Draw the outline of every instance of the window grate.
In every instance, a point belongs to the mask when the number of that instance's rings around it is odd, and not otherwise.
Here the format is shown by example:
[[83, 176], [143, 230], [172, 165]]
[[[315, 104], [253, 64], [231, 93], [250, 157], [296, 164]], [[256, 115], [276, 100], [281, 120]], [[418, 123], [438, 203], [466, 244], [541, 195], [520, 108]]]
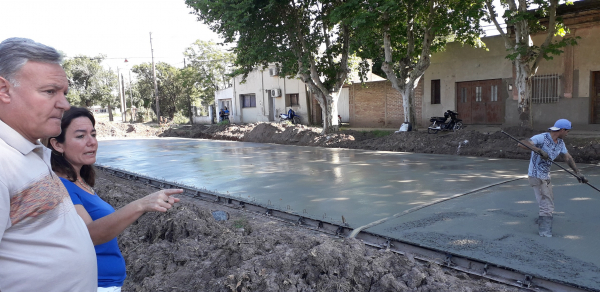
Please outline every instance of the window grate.
[[477, 88], [476, 86], [476, 102], [481, 102], [482, 100], [482, 87], [478, 86]]
[[532, 103], [555, 103], [559, 101], [559, 74], [550, 74], [546, 75], [534, 76], [532, 80]]

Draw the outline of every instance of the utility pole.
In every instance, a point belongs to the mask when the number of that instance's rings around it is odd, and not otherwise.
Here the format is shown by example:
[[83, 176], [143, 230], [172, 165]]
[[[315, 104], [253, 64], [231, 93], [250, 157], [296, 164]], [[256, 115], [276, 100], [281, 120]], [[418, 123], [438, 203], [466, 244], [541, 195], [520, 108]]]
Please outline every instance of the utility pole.
[[133, 111], [133, 98], [132, 91], [131, 74], [131, 70], [129, 70], [129, 82], [130, 86], [129, 90], [130, 96], [130, 106], [131, 120], [132, 124], [134, 122]]
[[127, 110], [126, 104], [125, 89], [125, 85], [123, 76], [121, 73], [121, 82], [122, 86], [123, 106], [123, 110], [122, 121], [125, 122], [126, 122], [126, 108]]
[[[189, 112], [190, 124], [193, 125], [193, 119], [194, 113], [192, 107], [192, 103], [191, 96], [189, 94], [189, 89], [188, 91], [188, 98]], [[185, 58], [183, 59], [184, 65], [184, 70], [186, 67], [186, 60]]]
[[150, 31], [151, 56], [152, 54], [152, 67], [154, 86], [154, 91], [156, 103], [156, 108], [157, 120], [159, 124], [160, 122], [160, 112], [159, 101], [157, 84], [156, 77], [155, 69], [155, 65], [153, 55], [152, 38], [152, 34]]
[[122, 121], [126, 120], [125, 119], [124, 117], [126, 114], [124, 110], [124, 98], [122, 94], [121, 85], [122, 85], [121, 78], [120, 69], [121, 68], [117, 67], [118, 76], [117, 81], [118, 79], [118, 91], [121, 104], [121, 113]]

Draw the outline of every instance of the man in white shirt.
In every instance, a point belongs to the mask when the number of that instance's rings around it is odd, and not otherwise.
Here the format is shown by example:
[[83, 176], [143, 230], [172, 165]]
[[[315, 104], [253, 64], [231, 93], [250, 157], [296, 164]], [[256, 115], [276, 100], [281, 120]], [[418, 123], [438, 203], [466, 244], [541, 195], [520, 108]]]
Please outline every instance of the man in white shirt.
[[68, 80], [60, 64], [62, 57], [55, 49], [28, 39], [10, 38], [0, 43], [0, 292], [27, 291], [97, 291], [97, 269], [95, 252], [87, 227], [77, 214], [67, 192], [57, 175], [51, 170], [50, 151], [37, 140], [60, 135], [62, 113], [71, 107], [65, 97], [68, 90]]

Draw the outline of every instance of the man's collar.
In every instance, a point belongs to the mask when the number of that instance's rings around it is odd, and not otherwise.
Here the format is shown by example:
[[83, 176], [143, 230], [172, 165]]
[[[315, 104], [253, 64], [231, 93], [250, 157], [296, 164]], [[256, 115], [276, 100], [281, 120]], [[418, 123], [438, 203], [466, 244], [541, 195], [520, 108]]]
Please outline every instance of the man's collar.
[[26, 155], [31, 152], [35, 148], [40, 146], [39, 141], [35, 144], [32, 143], [16, 131], [1, 120], [0, 121], [0, 139], [1, 139], [10, 146], [14, 148], [20, 152], [24, 155]]

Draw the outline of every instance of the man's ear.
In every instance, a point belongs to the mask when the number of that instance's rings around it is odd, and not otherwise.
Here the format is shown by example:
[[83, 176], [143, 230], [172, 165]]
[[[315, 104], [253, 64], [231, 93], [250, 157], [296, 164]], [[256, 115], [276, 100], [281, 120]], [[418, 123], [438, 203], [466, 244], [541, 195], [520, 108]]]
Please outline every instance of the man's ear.
[[7, 80], [3, 77], [0, 77], [0, 103], [4, 103], [6, 104], [10, 103], [11, 100], [9, 92], [12, 86], [12, 84]]
[[62, 154], [64, 154], [64, 149], [62, 148], [62, 144], [58, 142], [56, 138], [50, 138], [50, 144], [54, 150]]

